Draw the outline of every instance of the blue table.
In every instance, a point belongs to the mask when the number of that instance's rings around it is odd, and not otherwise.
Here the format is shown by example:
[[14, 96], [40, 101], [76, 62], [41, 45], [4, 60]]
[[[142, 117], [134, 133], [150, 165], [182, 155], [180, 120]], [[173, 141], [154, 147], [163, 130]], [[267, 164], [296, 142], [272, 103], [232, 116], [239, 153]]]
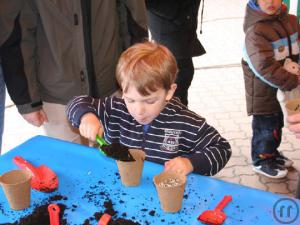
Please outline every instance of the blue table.
[[[46, 137], [42, 136], [36, 136], [0, 157], [0, 174], [17, 167], [13, 164], [12, 159], [15, 155], [20, 155], [36, 166], [45, 164], [51, 168], [59, 175], [59, 189], [52, 193], [43, 193], [32, 190], [31, 195], [31, 208], [21, 211], [11, 211], [1, 188], [0, 195], [0, 223], [11, 223], [31, 213], [35, 207], [41, 205], [52, 196], [59, 195], [68, 197], [55, 202], [64, 204], [69, 207], [65, 210], [65, 217], [70, 225], [83, 224], [85, 220], [92, 217], [97, 212], [103, 212], [105, 209], [103, 205], [109, 198], [112, 202], [114, 210], [118, 212], [114, 217], [128, 219], [138, 222], [143, 225], [147, 224], [156, 225], [161, 224], [198, 225], [202, 224], [197, 219], [198, 215], [205, 210], [214, 208], [224, 195], [232, 195], [233, 199], [224, 210], [228, 218], [224, 224], [254, 224], [258, 225], [275, 224], [284, 224], [281, 222], [293, 222], [289, 224], [300, 224], [299, 210], [300, 206], [300, 201], [282, 196], [222, 181], [209, 177], [192, 174], [188, 176], [182, 210], [175, 214], [166, 214], [160, 208], [159, 201], [152, 179], [154, 175], [160, 173], [164, 168], [160, 165], [145, 161], [141, 184], [137, 187], [126, 187], [122, 186], [115, 161], [107, 158], [95, 149]], [[90, 224], [97, 224], [96, 220], [90, 220]]]

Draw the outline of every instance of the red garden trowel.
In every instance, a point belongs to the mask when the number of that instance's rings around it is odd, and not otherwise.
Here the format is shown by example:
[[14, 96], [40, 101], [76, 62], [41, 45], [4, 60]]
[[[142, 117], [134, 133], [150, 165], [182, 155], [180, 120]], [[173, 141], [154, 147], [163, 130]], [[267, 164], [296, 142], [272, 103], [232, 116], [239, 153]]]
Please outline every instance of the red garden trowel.
[[226, 218], [226, 214], [223, 212], [222, 211], [225, 206], [232, 200], [232, 196], [228, 195], [229, 196], [224, 196], [224, 197], [214, 210], [207, 210], [203, 212], [199, 215], [198, 220], [202, 222], [202, 223], [216, 225], [220, 225], [224, 222]]
[[48, 207], [49, 216], [50, 220], [50, 225], [60, 225], [59, 218], [60, 209], [58, 205], [54, 204], [50, 204]]
[[58, 178], [56, 174], [49, 168], [44, 165], [38, 166], [40, 167], [35, 167], [20, 156], [17, 156], [13, 158], [13, 162], [19, 167], [22, 169], [26, 169], [30, 171], [32, 174], [31, 187], [36, 190], [38, 191], [45, 192], [51, 192], [57, 189], [58, 185]]
[[104, 213], [101, 217], [98, 223], [98, 225], [108, 225], [108, 224], [110, 221], [111, 220], [111, 216], [109, 215], [110, 214]]

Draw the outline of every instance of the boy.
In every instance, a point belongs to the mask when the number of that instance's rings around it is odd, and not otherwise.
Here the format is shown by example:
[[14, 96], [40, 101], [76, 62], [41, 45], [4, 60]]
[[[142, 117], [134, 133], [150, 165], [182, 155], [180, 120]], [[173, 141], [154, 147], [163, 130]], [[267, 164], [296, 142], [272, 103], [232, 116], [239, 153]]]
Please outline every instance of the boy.
[[281, 142], [283, 122], [283, 115], [279, 104], [276, 98], [276, 93], [278, 88], [284, 91], [289, 91], [296, 87], [300, 82], [297, 76], [287, 71], [283, 67], [283, 63], [287, 57], [298, 63], [299, 55], [298, 39], [299, 27], [296, 16], [287, 14], [285, 5], [279, 0], [249, 0], [244, 21], [245, 41], [244, 59], [242, 61], [245, 82], [247, 109], [248, 115], [253, 115], [252, 126], [253, 133], [251, 151], [254, 171], [271, 178], [281, 178], [287, 175], [287, 167], [291, 166], [293, 162], [282, 155], [277, 149]]
[[176, 88], [175, 79], [178, 70], [174, 56], [166, 47], [150, 42], [133, 45], [122, 54], [117, 66], [116, 77], [123, 92], [122, 99], [111, 97], [103, 99], [96, 99], [86, 96], [78, 96], [70, 102], [67, 109], [68, 117], [73, 126], [78, 127], [82, 136], [94, 141], [96, 134], [101, 132], [103, 126], [105, 139], [110, 143], [117, 142], [129, 147], [145, 150], [147, 160], [159, 163], [165, 164], [165, 170], [180, 172], [186, 174], [192, 172], [210, 176], [215, 174], [223, 168], [231, 156], [230, 145], [215, 129], [207, 124], [203, 118], [190, 111], [176, 98], [172, 98]]

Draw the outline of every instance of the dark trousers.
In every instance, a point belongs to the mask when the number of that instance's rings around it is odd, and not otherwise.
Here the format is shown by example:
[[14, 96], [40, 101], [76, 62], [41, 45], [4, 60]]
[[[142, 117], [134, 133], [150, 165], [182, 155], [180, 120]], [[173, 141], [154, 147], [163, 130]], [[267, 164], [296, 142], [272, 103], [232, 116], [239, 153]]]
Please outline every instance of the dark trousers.
[[177, 75], [176, 84], [177, 84], [177, 88], [175, 92], [174, 96], [179, 97], [179, 98], [183, 104], [187, 106], [188, 104], [188, 89], [190, 86], [193, 78], [194, 72], [194, 67], [193, 63], [192, 58], [188, 58], [184, 59], [177, 59], [177, 62], [179, 71]]
[[252, 125], [253, 135], [252, 139], [251, 154], [254, 166], [261, 160], [275, 156], [279, 153], [277, 149], [281, 142], [282, 135], [283, 121], [283, 114], [281, 111], [280, 113], [265, 115], [253, 115]]

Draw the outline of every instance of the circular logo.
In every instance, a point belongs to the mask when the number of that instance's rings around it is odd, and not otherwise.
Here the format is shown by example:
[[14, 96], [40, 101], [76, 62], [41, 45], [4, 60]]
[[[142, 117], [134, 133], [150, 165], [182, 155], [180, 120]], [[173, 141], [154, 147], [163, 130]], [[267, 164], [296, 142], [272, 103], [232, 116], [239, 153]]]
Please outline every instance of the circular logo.
[[296, 201], [292, 199], [288, 198], [282, 198], [278, 200], [277, 200], [273, 207], [273, 216], [277, 222], [284, 224], [290, 224], [296, 221], [299, 215], [299, 207]]

